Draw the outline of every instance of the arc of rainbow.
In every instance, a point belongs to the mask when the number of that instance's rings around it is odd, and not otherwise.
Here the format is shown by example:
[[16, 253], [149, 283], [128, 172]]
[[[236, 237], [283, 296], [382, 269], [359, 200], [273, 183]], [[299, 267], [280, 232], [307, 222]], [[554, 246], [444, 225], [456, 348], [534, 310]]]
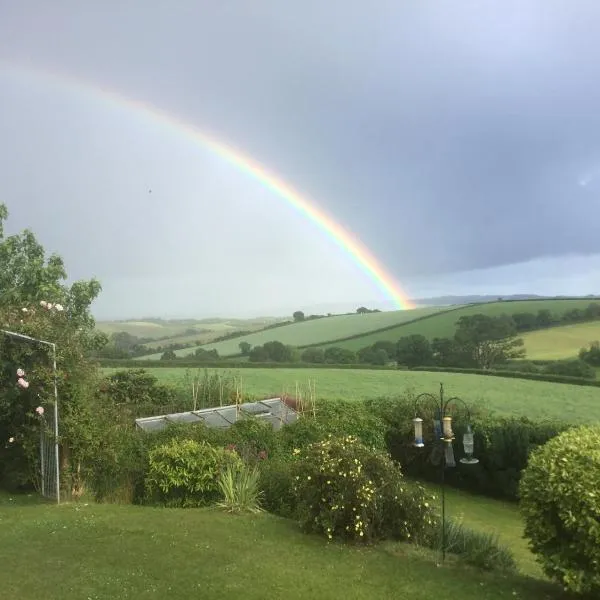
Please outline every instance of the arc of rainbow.
[[330, 216], [314, 202], [308, 199], [256, 161], [230, 145], [202, 131], [195, 126], [146, 102], [128, 97], [119, 92], [105, 88], [60, 72], [42, 70], [29, 66], [17, 66], [0, 63], [1, 69], [18, 74], [31, 75], [37, 79], [47, 78], [53, 82], [81, 93], [88, 93], [95, 97], [99, 97], [121, 108], [128, 109], [175, 131], [208, 149], [238, 169], [256, 180], [311, 221], [337, 244], [357, 264], [385, 295], [389, 297], [398, 309], [414, 309], [414, 304], [391, 275], [359, 239]]

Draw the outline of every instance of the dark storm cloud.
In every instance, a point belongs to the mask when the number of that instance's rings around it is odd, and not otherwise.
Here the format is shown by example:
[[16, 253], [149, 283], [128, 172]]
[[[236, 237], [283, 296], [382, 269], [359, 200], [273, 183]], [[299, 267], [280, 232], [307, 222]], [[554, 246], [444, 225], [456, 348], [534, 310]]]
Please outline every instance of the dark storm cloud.
[[573, 253], [600, 253], [598, 230], [600, 183], [592, 176], [600, 167], [600, 41], [596, 41], [600, 18], [600, 4], [595, 0], [481, 1], [359, 2], [350, 0], [224, 2], [32, 3], [0, 4], [0, 57], [9, 62], [56, 68], [144, 99], [206, 127], [245, 149], [340, 218], [400, 277], [462, 271]]

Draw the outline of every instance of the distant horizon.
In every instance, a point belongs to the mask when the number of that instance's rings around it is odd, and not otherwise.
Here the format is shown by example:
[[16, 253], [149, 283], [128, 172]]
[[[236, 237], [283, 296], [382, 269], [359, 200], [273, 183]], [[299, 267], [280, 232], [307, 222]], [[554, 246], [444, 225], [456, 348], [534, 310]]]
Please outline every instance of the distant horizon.
[[[154, 315], [101, 318], [94, 316], [98, 323], [108, 322], [155, 321], [175, 321], [179, 322], [190, 321], [195, 322], [213, 320], [264, 320], [291, 318], [293, 313], [297, 310], [303, 311], [305, 315], [318, 314], [347, 314], [355, 312], [357, 307], [364, 306], [371, 310], [391, 311], [406, 310], [413, 310], [430, 306], [437, 300], [441, 302], [439, 306], [465, 303], [481, 301], [495, 301], [499, 299], [508, 300], [547, 299], [564, 298], [571, 299], [600, 298], [599, 294], [542, 294], [528, 293], [496, 294], [492, 293], [484, 294], [444, 294], [411, 299], [417, 306], [412, 309], [380, 308], [381, 301], [347, 303], [314, 305], [305, 308], [297, 307], [290, 311], [282, 308], [268, 313], [222, 315], [214, 314], [206, 314], [202, 316], [178, 315], [167, 315], [160, 316]], [[464, 302], [447, 302], [451, 300], [460, 300]], [[353, 308], [342, 308], [350, 306], [351, 303]], [[339, 306], [336, 311], [335, 306]]]

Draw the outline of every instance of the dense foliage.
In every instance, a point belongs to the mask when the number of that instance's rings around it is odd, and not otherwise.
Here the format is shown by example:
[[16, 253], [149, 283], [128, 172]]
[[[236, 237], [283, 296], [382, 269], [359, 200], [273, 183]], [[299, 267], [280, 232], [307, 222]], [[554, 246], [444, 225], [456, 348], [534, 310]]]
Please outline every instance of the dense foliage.
[[145, 481], [148, 498], [170, 507], [190, 507], [207, 505], [217, 501], [220, 489], [219, 485], [220, 477], [229, 468], [240, 468], [241, 460], [236, 453], [228, 449], [212, 446], [207, 443], [189, 439], [179, 440], [175, 439], [170, 442], [150, 450], [148, 457], [149, 465]]
[[529, 538], [531, 548], [538, 558], [548, 576], [558, 581], [566, 588], [572, 591], [593, 594], [596, 598], [600, 592], [600, 426], [575, 428], [563, 433], [532, 453], [521, 481], [521, 506], [525, 521], [525, 535]]
[[[54, 401], [53, 343], [56, 350], [56, 381], [60, 410], [60, 456], [64, 486], [70, 490], [79, 488], [82, 482], [82, 468], [87, 459], [93, 418], [91, 400], [97, 375], [95, 366], [89, 359], [89, 354], [106, 342], [104, 336], [94, 331], [95, 323], [88, 309], [100, 291], [100, 284], [95, 280], [76, 282], [69, 286], [65, 284], [66, 274], [62, 259], [55, 255], [47, 256], [31, 231], [3, 237], [3, 223], [9, 212], [0, 204], [0, 322], [5, 330], [19, 335], [0, 333], [0, 440], [12, 440], [8, 446], [0, 443], [0, 479], [6, 488], [38, 486], [40, 428], [51, 429], [46, 420], [51, 420]], [[27, 388], [19, 384], [16, 374], [19, 368], [26, 373]], [[43, 411], [33, 412], [39, 406]]]
[[431, 535], [437, 520], [433, 509], [435, 497], [429, 497], [421, 487], [406, 483], [399, 468], [386, 454], [372, 451], [350, 435], [340, 438], [329, 437], [321, 442], [314, 443], [303, 450], [297, 450], [298, 459], [294, 469], [294, 491], [297, 497], [297, 515], [304, 529], [321, 533], [329, 539], [341, 539], [366, 542], [387, 538], [402, 540], [425, 539]]

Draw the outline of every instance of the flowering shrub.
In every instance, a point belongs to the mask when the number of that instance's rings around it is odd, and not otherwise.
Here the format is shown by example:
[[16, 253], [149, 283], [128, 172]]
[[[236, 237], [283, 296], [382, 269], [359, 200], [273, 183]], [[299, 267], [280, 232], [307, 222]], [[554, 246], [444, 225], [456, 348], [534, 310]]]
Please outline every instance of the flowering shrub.
[[[106, 336], [97, 332], [89, 308], [102, 288], [97, 280], [79, 281], [66, 285], [67, 275], [62, 259], [56, 255], [47, 256], [43, 247], [29, 229], [14, 235], [5, 235], [4, 225], [9, 213], [6, 206], [0, 203], [0, 328], [25, 337], [0, 334], [0, 480], [2, 487], [34, 487], [39, 477], [39, 448], [41, 416], [36, 419], [35, 406], [50, 407], [54, 402], [54, 380], [52, 351], [49, 344], [40, 344], [39, 339], [56, 345], [57, 381], [60, 410], [60, 451], [61, 473], [66, 476], [62, 486], [70, 490], [83, 475], [85, 462], [97, 450], [91, 442], [95, 435], [90, 397], [98, 367], [89, 360], [90, 353], [106, 342]], [[10, 438], [16, 440], [6, 449], [4, 441]], [[20, 368], [24, 375], [16, 373]]]
[[192, 507], [205, 505], [217, 502], [219, 495], [219, 479], [222, 472], [229, 467], [240, 468], [243, 463], [237, 454], [226, 449], [212, 446], [207, 443], [186, 439], [181, 440], [175, 439], [170, 442], [152, 449], [149, 453], [149, 466], [146, 478], [146, 488], [149, 498], [171, 507]]
[[305, 450], [296, 450], [296, 462], [294, 466], [294, 488], [297, 498], [297, 511], [300, 522], [305, 530], [323, 534], [330, 540], [334, 538], [366, 542], [387, 538], [399, 540], [418, 540], [429, 534], [437, 523], [433, 507], [434, 498], [428, 496], [422, 488], [405, 482], [399, 467], [384, 453], [371, 450], [360, 443], [355, 437], [346, 436], [339, 438], [328, 437], [325, 441], [312, 444]]

